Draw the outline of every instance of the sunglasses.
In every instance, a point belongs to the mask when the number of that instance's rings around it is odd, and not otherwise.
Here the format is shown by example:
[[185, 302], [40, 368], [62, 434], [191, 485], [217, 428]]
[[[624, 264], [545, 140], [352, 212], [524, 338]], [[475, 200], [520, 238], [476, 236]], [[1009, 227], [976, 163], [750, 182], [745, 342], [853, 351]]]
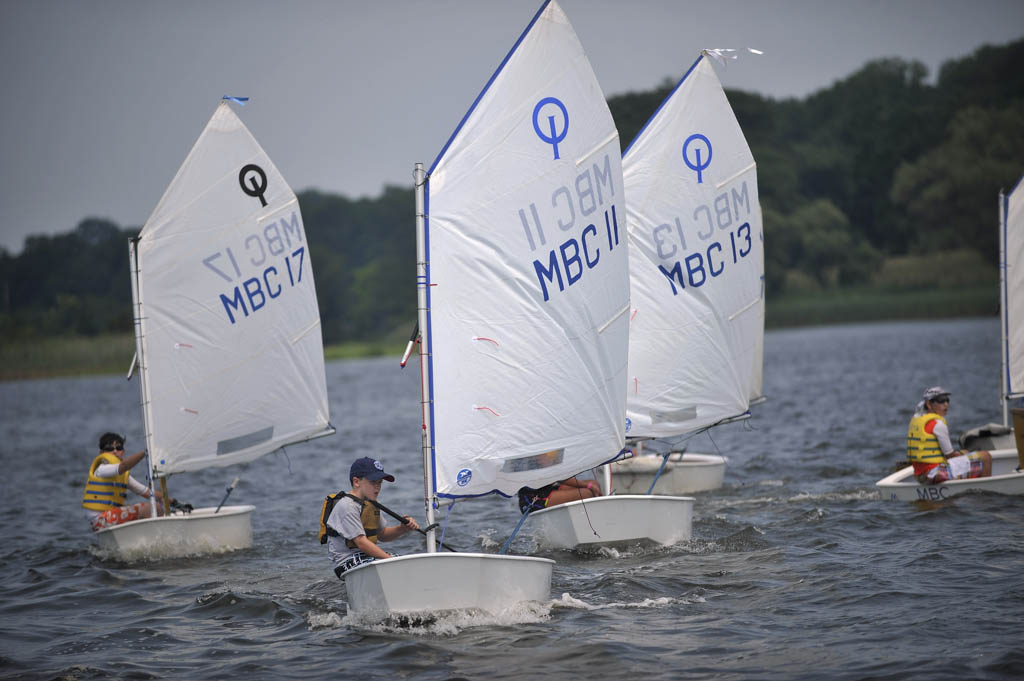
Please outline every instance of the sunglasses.
[[124, 450], [124, 444], [122, 443], [120, 444], [116, 444], [112, 445], [111, 450], [111, 451], [115, 450], [122, 451]]
[[947, 404], [951, 401], [949, 397], [940, 397], [930, 401], [939, 404]]

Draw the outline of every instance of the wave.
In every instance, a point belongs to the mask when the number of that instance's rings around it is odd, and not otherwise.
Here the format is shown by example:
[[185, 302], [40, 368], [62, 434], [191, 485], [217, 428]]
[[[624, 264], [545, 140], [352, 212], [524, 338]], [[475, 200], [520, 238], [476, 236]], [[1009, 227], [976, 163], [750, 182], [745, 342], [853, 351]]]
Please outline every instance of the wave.
[[452, 610], [394, 615], [383, 618], [372, 613], [353, 613], [342, 616], [335, 612], [311, 612], [306, 616], [310, 629], [337, 628], [346, 628], [379, 633], [399, 633], [420, 636], [436, 636], [451, 637], [468, 628], [485, 627], [499, 627], [544, 622], [550, 619], [552, 604], [548, 603], [525, 602], [496, 613], [479, 610]]
[[594, 604], [588, 603], [567, 593], [563, 593], [559, 599], [553, 599], [550, 604], [554, 608], [576, 609], [594, 611], [608, 609], [617, 609], [630, 608], [635, 609], [660, 608], [676, 604], [684, 604], [703, 603], [707, 601], [700, 594], [691, 594], [682, 598], [665, 597], [649, 598], [634, 602], [613, 602], [602, 604]]

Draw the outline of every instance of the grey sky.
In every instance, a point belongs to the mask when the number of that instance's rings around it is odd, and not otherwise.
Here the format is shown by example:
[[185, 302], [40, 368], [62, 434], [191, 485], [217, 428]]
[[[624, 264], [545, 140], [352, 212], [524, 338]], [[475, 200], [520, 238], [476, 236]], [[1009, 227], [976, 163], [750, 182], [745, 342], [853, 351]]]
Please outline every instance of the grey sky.
[[[250, 105], [235, 109], [296, 191], [313, 187], [354, 197], [378, 194], [385, 184], [409, 185], [414, 162], [430, 163], [540, 4], [540, 0], [293, 0], [92, 0], [0, 0], [0, 90], [3, 94], [0, 193], [0, 246], [18, 254], [27, 235], [70, 231], [86, 216], [106, 217], [125, 227], [143, 224], [224, 94], [250, 96]], [[1024, 35], [1024, 3], [1019, 0], [719, 0], [712, 2], [657, 0], [559, 0], [580, 38], [607, 96], [652, 88], [668, 77], [677, 80], [704, 47], [755, 47], [765, 51], [717, 69], [724, 86], [754, 91], [773, 97], [804, 96], [854, 72], [871, 58], [896, 56], [923, 61], [934, 75], [942, 61], [966, 55], [983, 44], [1003, 44]]]

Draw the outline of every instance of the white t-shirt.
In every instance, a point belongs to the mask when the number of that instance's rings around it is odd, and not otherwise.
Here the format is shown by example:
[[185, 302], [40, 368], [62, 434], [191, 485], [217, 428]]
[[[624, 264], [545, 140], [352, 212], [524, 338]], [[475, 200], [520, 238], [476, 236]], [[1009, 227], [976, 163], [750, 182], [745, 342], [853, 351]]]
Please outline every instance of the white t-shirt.
[[941, 420], [936, 419], [934, 428], [932, 432], [938, 441], [941, 450], [944, 456], [949, 456], [954, 450], [951, 441], [947, 424]]
[[[119, 463], [108, 463], [99, 465], [94, 472], [95, 476], [102, 478], [114, 478], [118, 476]], [[133, 478], [129, 475], [128, 484], [129, 490], [143, 497], [148, 497], [148, 487]], [[90, 523], [103, 512], [83, 508]]]
[[[327, 521], [328, 526], [338, 532], [339, 536], [328, 536], [327, 548], [329, 556], [335, 566], [339, 565], [348, 557], [360, 551], [356, 548], [349, 548], [346, 544], [346, 540], [352, 540], [366, 533], [361, 520], [362, 508], [358, 502], [345, 495], [336, 503]], [[386, 525], [382, 515], [378, 531], [383, 530]]]

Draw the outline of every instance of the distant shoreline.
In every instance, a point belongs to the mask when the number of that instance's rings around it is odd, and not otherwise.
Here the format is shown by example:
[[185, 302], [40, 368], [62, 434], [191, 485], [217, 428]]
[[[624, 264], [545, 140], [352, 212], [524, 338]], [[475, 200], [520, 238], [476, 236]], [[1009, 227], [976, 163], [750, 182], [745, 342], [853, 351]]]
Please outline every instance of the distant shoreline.
[[[907, 291], [835, 290], [784, 295], [769, 300], [766, 313], [766, 329], [880, 321], [967, 317], [993, 317], [998, 315], [999, 304], [997, 292], [990, 286], [961, 289], [942, 289]], [[8, 381], [77, 376], [127, 374], [135, 349], [134, 338], [129, 334], [109, 334], [95, 337], [53, 337], [7, 340], [0, 347], [0, 381]], [[353, 341], [325, 346], [326, 361], [392, 355], [398, 363], [406, 343], [395, 344], [391, 341]]]

